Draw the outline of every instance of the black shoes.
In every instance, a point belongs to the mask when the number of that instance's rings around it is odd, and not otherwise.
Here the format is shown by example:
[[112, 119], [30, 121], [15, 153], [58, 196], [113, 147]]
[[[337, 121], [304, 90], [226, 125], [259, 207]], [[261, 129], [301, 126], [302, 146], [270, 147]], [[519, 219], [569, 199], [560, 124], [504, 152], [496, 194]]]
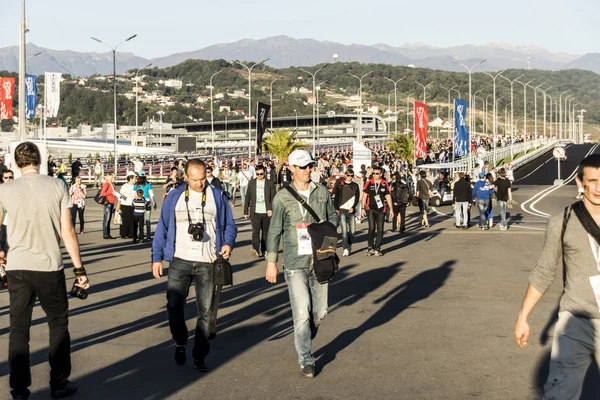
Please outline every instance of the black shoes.
[[28, 399], [31, 393], [28, 388], [19, 390], [15, 389], [11, 390], [11, 394], [14, 400], [24, 400]]
[[181, 365], [185, 364], [186, 360], [186, 346], [181, 346], [177, 345], [175, 350], [175, 354], [174, 358], [177, 365]]
[[69, 381], [67, 381], [64, 387], [60, 389], [52, 389], [51, 391], [51, 395], [52, 399], [59, 399], [68, 397], [72, 395], [77, 392], [79, 387], [75, 384]]
[[306, 378], [311, 379], [315, 376], [315, 366], [313, 365], [306, 365], [302, 367], [301, 366], [301, 371], [302, 375]]
[[210, 371], [210, 368], [208, 368], [204, 360], [198, 359], [194, 359], [194, 365], [195, 369], [199, 372], [205, 373]]
[[110, 236], [112, 235], [105, 235], [104, 234], [103, 239], [115, 239], [117, 238]]

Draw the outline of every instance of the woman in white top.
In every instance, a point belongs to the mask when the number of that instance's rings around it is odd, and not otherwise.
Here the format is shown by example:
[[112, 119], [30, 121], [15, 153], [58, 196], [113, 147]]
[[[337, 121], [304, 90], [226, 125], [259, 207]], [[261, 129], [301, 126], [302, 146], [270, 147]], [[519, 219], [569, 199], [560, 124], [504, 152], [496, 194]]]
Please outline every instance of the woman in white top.
[[120, 194], [116, 210], [121, 212], [122, 222], [120, 226], [120, 237], [123, 239], [129, 238], [130, 239], [134, 237], [133, 220], [133, 201], [135, 197], [134, 185], [138, 176], [134, 172], [130, 171], [127, 174], [127, 182], [121, 187]]
[[85, 205], [86, 191], [86, 187], [81, 181], [81, 177], [77, 176], [74, 181], [70, 188], [70, 192], [72, 203], [71, 212], [72, 224], [75, 228], [77, 214], [79, 215], [80, 229], [80, 234], [84, 233], [84, 215]]

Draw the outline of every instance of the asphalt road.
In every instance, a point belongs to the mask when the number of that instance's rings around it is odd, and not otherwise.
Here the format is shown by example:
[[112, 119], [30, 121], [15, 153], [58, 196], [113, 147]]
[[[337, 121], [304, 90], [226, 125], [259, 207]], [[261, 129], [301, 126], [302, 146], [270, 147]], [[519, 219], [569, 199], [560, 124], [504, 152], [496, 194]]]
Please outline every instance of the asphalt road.
[[[409, 229], [404, 235], [392, 234], [387, 223], [383, 258], [365, 257], [366, 223], [360, 224], [355, 254], [342, 260], [341, 269], [330, 285], [329, 312], [312, 347], [318, 359], [318, 377], [307, 381], [300, 374], [293, 342], [292, 322], [285, 283], [270, 285], [264, 280], [264, 261], [250, 257], [250, 224], [241, 218], [241, 207], [233, 209], [240, 229], [232, 259], [235, 285], [224, 290], [218, 323], [218, 334], [207, 362], [214, 370], [208, 374], [198, 374], [191, 365], [190, 354], [186, 367], [175, 366], [165, 307], [166, 277], [157, 282], [150, 275], [150, 245], [101, 240], [101, 209], [90, 199], [86, 213], [86, 233], [80, 236], [82, 252], [93, 286], [88, 300], [71, 299], [70, 327], [72, 339], [73, 379], [81, 385], [77, 399], [361, 399], [539, 399], [539, 390], [546, 378], [552, 329], [562, 282], [557, 279], [531, 317], [532, 335], [528, 349], [518, 349], [512, 336], [513, 324], [527, 284], [527, 277], [543, 246], [545, 218], [517, 207], [511, 210], [509, 231], [455, 230], [448, 207], [442, 207], [432, 219], [431, 229], [419, 229], [414, 207], [409, 208]], [[35, 307], [31, 333], [33, 399], [49, 399], [47, 351], [48, 330], [41, 308]], [[0, 291], [0, 391], [8, 399], [8, 293]], [[544, 198], [536, 208], [543, 212], [558, 212], [572, 200], [567, 187]], [[515, 199], [522, 204], [547, 186], [516, 186]], [[195, 306], [191, 295], [187, 310], [189, 329], [194, 327]], [[585, 398], [597, 398], [598, 388], [587, 386]], [[595, 367], [587, 385], [599, 380]], [[569, 161], [574, 158], [575, 149], [569, 149]]]

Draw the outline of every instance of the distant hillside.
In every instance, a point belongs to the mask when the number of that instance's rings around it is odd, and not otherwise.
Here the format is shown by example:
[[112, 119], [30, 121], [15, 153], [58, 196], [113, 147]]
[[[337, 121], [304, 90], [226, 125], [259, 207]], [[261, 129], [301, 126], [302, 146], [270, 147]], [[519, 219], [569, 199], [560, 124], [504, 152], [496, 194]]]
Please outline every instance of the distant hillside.
[[[558, 70], [568, 68], [579, 68], [598, 72], [598, 63], [593, 61], [599, 55], [591, 54], [583, 56], [561, 53], [553, 53], [535, 46], [518, 46], [510, 44], [492, 43], [478, 46], [468, 45], [440, 48], [419, 44], [407, 44], [397, 47], [385, 44], [367, 45], [352, 44], [348, 45], [327, 41], [320, 41], [312, 39], [296, 39], [285, 36], [277, 36], [258, 40], [244, 39], [232, 43], [216, 44], [200, 49], [156, 58], [151, 60], [136, 56], [132, 53], [118, 53], [117, 62], [117, 72], [122, 73], [128, 69], [139, 68], [151, 62], [155, 65], [162, 68], [176, 65], [188, 59], [216, 60], [223, 59], [257, 60], [269, 57], [269, 65], [275, 68], [285, 68], [293, 66], [309, 66], [333, 61], [333, 55], [337, 53], [338, 61], [383, 64], [398, 66], [413, 65], [417, 67], [449, 71], [463, 71], [462, 67], [455, 65], [451, 60], [470, 64], [483, 58], [489, 59], [478, 70], [529, 69]], [[112, 74], [112, 53], [90, 53], [45, 49], [29, 44], [27, 52], [28, 56], [42, 50], [42, 54], [28, 61], [28, 72], [39, 75], [46, 71], [62, 72], [75, 76], [88, 76], [96, 74]], [[18, 47], [12, 46], [0, 49], [0, 70], [18, 71]], [[91, 43], [90, 48], [101, 50], [101, 46], [95, 46]]]

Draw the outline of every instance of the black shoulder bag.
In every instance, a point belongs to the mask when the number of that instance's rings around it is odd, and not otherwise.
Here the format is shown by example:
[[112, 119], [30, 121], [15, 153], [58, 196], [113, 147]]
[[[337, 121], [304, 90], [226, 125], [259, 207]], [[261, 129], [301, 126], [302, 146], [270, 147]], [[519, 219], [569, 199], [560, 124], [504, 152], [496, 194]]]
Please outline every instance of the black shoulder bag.
[[[308, 232], [311, 238], [313, 265], [313, 270], [319, 283], [327, 283], [334, 275], [339, 268], [339, 258], [336, 252], [338, 238], [336, 226], [326, 220], [325, 221], [314, 223], [309, 225]], [[289, 192], [307, 211], [315, 221], [321, 221], [321, 219], [314, 210], [303, 197], [298, 194], [291, 186], [285, 187]]]

